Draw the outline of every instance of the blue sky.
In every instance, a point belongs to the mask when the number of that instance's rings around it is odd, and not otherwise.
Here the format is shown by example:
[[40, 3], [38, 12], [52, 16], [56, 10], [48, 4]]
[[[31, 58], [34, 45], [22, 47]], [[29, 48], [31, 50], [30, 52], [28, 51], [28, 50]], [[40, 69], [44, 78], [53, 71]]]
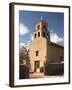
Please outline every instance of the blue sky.
[[44, 18], [42, 19], [48, 23], [48, 29], [51, 33], [51, 41], [52, 41], [59, 44], [63, 45], [64, 41], [64, 13], [49, 12], [45, 12], [31, 11], [23, 11], [25, 10], [21, 11], [23, 10], [19, 11], [19, 22], [20, 26], [19, 24], [20, 28], [20, 44], [24, 43], [25, 44], [26, 44], [30, 41], [32, 40], [32, 33], [34, 30], [34, 29], [36, 22], [38, 22], [41, 18], [42, 17]]

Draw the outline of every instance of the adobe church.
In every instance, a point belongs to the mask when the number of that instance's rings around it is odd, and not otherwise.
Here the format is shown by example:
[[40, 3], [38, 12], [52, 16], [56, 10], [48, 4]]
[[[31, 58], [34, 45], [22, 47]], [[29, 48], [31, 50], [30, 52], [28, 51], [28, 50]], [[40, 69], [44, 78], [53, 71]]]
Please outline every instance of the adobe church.
[[48, 30], [48, 24], [42, 19], [36, 23], [34, 32], [33, 33], [33, 39], [31, 43], [29, 51], [30, 65], [30, 72], [41, 72], [41, 68], [44, 68], [45, 63], [49, 63], [47, 64], [51, 63], [54, 64], [55, 63], [59, 63], [63, 62], [64, 58], [64, 47], [50, 41], [50, 32]]

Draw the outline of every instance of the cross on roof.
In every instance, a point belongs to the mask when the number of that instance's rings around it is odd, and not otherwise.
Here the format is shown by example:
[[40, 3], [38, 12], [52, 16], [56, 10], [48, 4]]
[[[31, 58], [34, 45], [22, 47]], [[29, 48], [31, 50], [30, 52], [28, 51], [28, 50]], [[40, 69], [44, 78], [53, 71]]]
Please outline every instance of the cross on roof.
[[43, 20], [43, 17], [41, 15], [41, 20]]

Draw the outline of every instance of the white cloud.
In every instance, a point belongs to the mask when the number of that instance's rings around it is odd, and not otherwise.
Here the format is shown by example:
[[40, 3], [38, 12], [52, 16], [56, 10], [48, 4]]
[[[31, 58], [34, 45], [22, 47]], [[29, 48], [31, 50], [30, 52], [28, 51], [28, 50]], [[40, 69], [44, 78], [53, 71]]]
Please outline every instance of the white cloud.
[[26, 46], [26, 43], [22, 42], [21, 44], [20, 42], [20, 47]]
[[20, 35], [24, 35], [28, 33], [29, 33], [29, 31], [28, 27], [21, 23], [20, 24]]
[[52, 42], [57, 43], [63, 46], [64, 44], [64, 37], [59, 37], [56, 33], [52, 32], [50, 35], [50, 38]]
[[20, 48], [23, 47], [25, 47], [28, 51], [29, 47], [30, 49], [31, 41], [27, 41], [27, 43], [22, 42], [21, 44], [20, 42]]
[[30, 39], [26, 42], [22, 42], [20, 43], [20, 47], [24, 47], [23, 46], [27, 48], [28, 49], [29, 49], [31, 42], [32, 39], [33, 41], [33, 36], [30, 32], [30, 31], [27, 26], [26, 26], [22, 23], [20, 23], [20, 35], [24, 35], [27, 34], [29, 38]]
[[31, 33], [30, 35], [30, 39], [32, 42], [33, 38], [33, 35]]
[[50, 30], [51, 33], [53, 33], [53, 30]]

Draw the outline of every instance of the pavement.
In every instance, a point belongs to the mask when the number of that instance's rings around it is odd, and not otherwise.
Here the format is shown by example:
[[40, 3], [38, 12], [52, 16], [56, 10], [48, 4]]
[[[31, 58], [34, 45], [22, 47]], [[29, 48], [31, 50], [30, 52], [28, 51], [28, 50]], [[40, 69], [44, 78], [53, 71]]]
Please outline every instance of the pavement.
[[36, 72], [37, 73], [33, 72], [35, 73], [30, 73], [29, 76], [31, 78], [43, 78], [44, 77], [44, 73]]
[[50, 75], [46, 76], [45, 77], [44, 73], [38, 72], [34, 73], [36, 72], [32, 73], [30, 73], [29, 76], [29, 78], [58, 78], [56, 77], [60, 78], [58, 77], [63, 77], [63, 75], [61, 75], [55, 76], [57, 75], [53, 76], [48, 76]]

